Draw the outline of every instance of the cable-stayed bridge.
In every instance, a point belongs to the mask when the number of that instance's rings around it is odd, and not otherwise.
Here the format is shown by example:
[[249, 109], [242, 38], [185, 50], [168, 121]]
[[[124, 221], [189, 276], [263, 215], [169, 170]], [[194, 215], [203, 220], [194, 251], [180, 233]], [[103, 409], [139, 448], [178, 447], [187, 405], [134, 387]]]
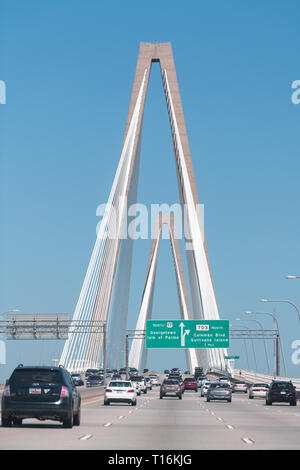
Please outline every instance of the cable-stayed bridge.
[[[159, 217], [153, 239], [140, 310], [137, 314], [137, 329], [144, 329], [146, 320], [151, 318], [151, 313], [159, 243], [163, 223], [169, 228], [182, 319], [220, 320], [213, 284], [195, 180], [172, 50], [170, 43], [141, 43], [137, 63], [124, 138], [119, 162], [108, 200], [73, 317], [74, 321], [106, 322], [107, 329], [107, 362], [111, 368], [119, 368], [124, 365], [126, 333], [131, 272], [133, 241], [128, 235], [128, 228], [134, 217], [128, 215], [128, 208], [136, 203], [139, 174], [144, 108], [152, 63], [159, 62], [171, 129], [173, 143], [180, 203], [184, 214], [184, 236], [189, 284], [185, 279], [178, 242], [175, 236], [176, 230], [173, 218], [166, 219], [165, 213]], [[97, 368], [103, 359], [103, 334], [79, 334], [71, 329], [69, 337], [65, 344], [60, 360], [71, 372], [91, 368]], [[191, 368], [201, 366], [207, 369], [225, 370], [227, 364], [225, 360], [226, 349], [221, 348], [186, 350], [187, 367]], [[133, 341], [130, 353], [130, 365], [141, 367], [146, 366], [146, 353], [143, 341]], [[189, 305], [187, 291], [189, 285], [192, 305]]]

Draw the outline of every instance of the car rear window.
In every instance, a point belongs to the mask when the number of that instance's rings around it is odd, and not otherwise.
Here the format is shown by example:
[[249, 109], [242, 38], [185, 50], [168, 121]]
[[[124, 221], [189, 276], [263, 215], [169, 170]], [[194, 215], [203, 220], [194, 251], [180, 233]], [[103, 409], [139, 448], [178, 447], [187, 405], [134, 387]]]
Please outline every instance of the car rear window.
[[56, 370], [44, 370], [28, 369], [24, 370], [20, 369], [16, 369], [13, 373], [10, 379], [11, 384], [25, 385], [30, 385], [33, 383], [42, 383], [40, 382], [49, 383], [62, 384], [64, 383], [62, 375], [60, 371]]
[[273, 383], [272, 385], [272, 389], [291, 389], [295, 387], [290, 383]]
[[224, 383], [214, 383], [210, 385], [210, 388], [228, 388], [228, 384]]
[[117, 382], [110, 382], [109, 386], [112, 387], [124, 387], [128, 388], [131, 387], [131, 383], [129, 382], [124, 382], [118, 381], [120, 382], [115, 381]]
[[268, 389], [269, 385], [268, 384], [260, 383], [256, 384], [253, 384], [253, 387], [267, 387]]

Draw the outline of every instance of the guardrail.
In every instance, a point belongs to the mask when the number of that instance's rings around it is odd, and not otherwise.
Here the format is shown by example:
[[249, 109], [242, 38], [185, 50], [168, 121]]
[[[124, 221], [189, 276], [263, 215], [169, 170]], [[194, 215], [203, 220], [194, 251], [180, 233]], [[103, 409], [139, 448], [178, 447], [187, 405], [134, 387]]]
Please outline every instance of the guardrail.
[[[233, 374], [234, 378], [241, 378], [246, 379], [251, 383], [257, 382], [260, 381], [265, 381], [270, 382], [274, 379], [286, 381], [290, 381], [291, 380], [296, 387], [296, 389], [300, 389], [300, 378], [298, 377], [290, 377], [278, 376], [274, 377], [273, 375], [269, 375], [255, 372], [256, 371], [251, 371], [239, 369], [234, 369]], [[241, 370], [241, 375], [240, 373]]]

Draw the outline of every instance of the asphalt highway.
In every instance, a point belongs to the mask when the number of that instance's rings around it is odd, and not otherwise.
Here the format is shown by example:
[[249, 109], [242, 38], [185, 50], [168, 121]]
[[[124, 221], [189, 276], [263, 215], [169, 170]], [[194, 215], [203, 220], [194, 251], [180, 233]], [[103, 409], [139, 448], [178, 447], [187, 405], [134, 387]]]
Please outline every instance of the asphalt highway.
[[0, 450], [99, 450], [103, 449], [108, 450], [210, 450], [222, 449], [235, 450], [293, 450], [300, 449], [300, 402], [296, 408], [283, 403], [266, 406], [264, 399], [258, 398], [250, 400], [247, 394], [233, 393], [231, 404], [221, 401], [207, 403], [205, 398], [201, 398], [200, 392], [186, 391], [182, 400], [170, 397], [159, 400], [159, 386], [139, 397], [136, 408], [122, 403], [103, 406], [103, 387], [99, 387], [82, 394], [81, 426], [70, 429], [64, 429], [61, 424], [53, 421], [24, 420], [23, 425], [9, 428], [0, 428]]

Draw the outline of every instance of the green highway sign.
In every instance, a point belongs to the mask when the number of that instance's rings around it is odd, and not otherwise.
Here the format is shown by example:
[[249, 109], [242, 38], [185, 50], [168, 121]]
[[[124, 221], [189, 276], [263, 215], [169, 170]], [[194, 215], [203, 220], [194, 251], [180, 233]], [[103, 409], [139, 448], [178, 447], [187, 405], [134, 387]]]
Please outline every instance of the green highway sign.
[[225, 359], [238, 359], [241, 357], [239, 356], [224, 356]]
[[229, 348], [229, 320], [146, 320], [146, 348], [179, 348], [183, 349], [194, 348]]

